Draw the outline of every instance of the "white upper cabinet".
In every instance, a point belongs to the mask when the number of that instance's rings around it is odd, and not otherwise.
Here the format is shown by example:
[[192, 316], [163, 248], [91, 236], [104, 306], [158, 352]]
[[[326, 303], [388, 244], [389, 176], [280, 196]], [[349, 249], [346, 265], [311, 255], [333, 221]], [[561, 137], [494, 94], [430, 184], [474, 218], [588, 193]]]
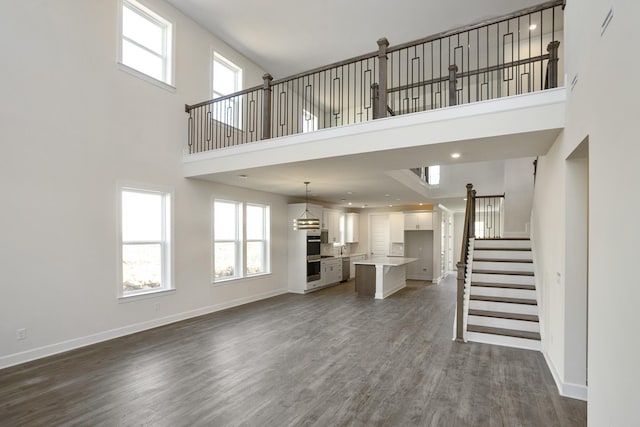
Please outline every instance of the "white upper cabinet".
[[404, 213], [404, 230], [408, 231], [417, 230], [433, 230], [433, 212], [413, 212], [411, 213]]
[[345, 243], [355, 243], [359, 242], [359, 213], [347, 213], [344, 215], [345, 229]]
[[343, 243], [344, 221], [344, 215], [341, 211], [330, 209], [323, 209], [323, 215], [322, 228], [328, 230], [328, 243]]

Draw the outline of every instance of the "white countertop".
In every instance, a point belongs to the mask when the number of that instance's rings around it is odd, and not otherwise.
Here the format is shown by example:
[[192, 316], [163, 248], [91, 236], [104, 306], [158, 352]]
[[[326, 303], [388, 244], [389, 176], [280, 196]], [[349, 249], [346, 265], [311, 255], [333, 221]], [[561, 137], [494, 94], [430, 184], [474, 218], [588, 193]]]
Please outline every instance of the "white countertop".
[[397, 266], [405, 265], [412, 262], [417, 261], [417, 258], [397, 257], [375, 257], [366, 260], [360, 261], [355, 261], [354, 264], [367, 265]]
[[352, 257], [364, 255], [366, 256], [366, 254], [364, 253], [349, 253], [351, 254], [335, 255], [322, 255], [322, 259], [339, 259], [347, 257]]

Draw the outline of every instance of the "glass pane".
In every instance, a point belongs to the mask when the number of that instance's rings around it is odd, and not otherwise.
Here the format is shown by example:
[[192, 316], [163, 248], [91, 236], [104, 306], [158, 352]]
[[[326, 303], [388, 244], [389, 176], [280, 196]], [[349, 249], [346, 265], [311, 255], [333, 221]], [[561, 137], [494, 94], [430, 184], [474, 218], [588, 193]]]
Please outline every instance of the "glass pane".
[[237, 91], [237, 71], [230, 68], [225, 64], [219, 61], [214, 59], [213, 64], [213, 86], [214, 92], [220, 93], [223, 95], [227, 95]]
[[261, 273], [265, 272], [265, 247], [264, 242], [261, 241], [257, 242], [247, 242], [247, 274], [254, 274]]
[[162, 240], [162, 195], [153, 193], [144, 193], [128, 191], [122, 191], [122, 235], [123, 241], [158, 241]]
[[215, 240], [236, 240], [237, 236], [237, 208], [235, 203], [221, 202], [216, 201], [214, 204], [214, 236]]
[[216, 242], [214, 246], [214, 277], [217, 278], [234, 277], [237, 275], [236, 268], [236, 242]]
[[144, 16], [125, 6], [123, 8], [123, 35], [159, 55], [163, 55], [163, 28], [155, 22], [151, 21]]
[[163, 80], [163, 61], [162, 57], [153, 54], [133, 44], [126, 40], [123, 40], [122, 53], [122, 63], [152, 77], [158, 80]]
[[264, 227], [264, 208], [260, 206], [247, 205], [246, 212], [246, 236], [247, 240], [261, 240], [265, 238]]
[[123, 264], [123, 293], [158, 288], [162, 286], [162, 257], [161, 244], [130, 245], [124, 244], [122, 248]]

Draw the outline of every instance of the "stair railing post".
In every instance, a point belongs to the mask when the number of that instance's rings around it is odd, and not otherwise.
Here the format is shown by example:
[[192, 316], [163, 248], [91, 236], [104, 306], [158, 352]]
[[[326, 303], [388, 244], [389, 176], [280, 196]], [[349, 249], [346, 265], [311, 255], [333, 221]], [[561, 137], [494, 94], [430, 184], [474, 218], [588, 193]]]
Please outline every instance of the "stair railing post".
[[271, 137], [271, 82], [274, 78], [269, 74], [267, 73], [263, 75], [263, 111], [262, 134], [262, 139], [270, 139]]
[[387, 109], [387, 50], [389, 43], [386, 38], [382, 38], [377, 41], [378, 47], [378, 59], [379, 75], [378, 88], [377, 109], [374, 109], [374, 119], [386, 117]]
[[558, 55], [558, 51], [560, 43], [559, 41], [553, 41], [548, 44], [547, 50], [549, 53], [548, 71], [548, 75], [547, 88], [554, 88], [558, 87], [558, 62], [559, 58]]
[[371, 106], [373, 110], [373, 119], [377, 119], [379, 117], [378, 113], [379, 93], [379, 84], [374, 82], [371, 86]]
[[458, 70], [458, 66], [454, 64], [449, 66], [449, 106], [453, 106], [457, 105], [457, 83], [456, 74]]
[[464, 342], [464, 303], [466, 266], [469, 247], [469, 239], [473, 236], [474, 225], [475, 197], [475, 190], [473, 190], [473, 185], [470, 183], [466, 185], [467, 191], [467, 199], [465, 215], [465, 221], [463, 229], [463, 239], [460, 260], [456, 265], [457, 269], [457, 289], [456, 312], [456, 341], [460, 342]]

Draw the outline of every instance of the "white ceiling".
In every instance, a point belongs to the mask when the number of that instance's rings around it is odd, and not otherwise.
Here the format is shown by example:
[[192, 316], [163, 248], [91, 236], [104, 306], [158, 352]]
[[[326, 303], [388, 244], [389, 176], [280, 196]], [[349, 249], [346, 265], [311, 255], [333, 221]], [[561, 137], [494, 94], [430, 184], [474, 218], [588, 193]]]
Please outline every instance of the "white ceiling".
[[[478, 0], [468, 1], [398, 0], [393, 1], [373, 0], [275, 0], [270, 2], [215, 0], [166, 0], [278, 79], [376, 50], [376, 40], [384, 36], [394, 45], [485, 20], [538, 4], [542, 0]], [[464, 186], [466, 182], [482, 183], [483, 193], [500, 192], [504, 185], [504, 159], [534, 155], [547, 148], [555, 137], [556, 131], [547, 134], [523, 135], [534, 148], [526, 152], [509, 152], [503, 141], [487, 141], [489, 149], [478, 155], [470, 156], [451, 167], [444, 166], [441, 185], [436, 188], [421, 187], [416, 178], [404, 175], [407, 167], [416, 167], [416, 159], [434, 159], [430, 164], [450, 164], [450, 148], [424, 148], [427, 152], [404, 150], [368, 155], [349, 156], [227, 172], [201, 177], [221, 183], [287, 195], [292, 199], [304, 197], [304, 181], [311, 181], [310, 189], [313, 199], [336, 205], [358, 207], [377, 207], [391, 205], [408, 205], [420, 203], [441, 203], [453, 210], [463, 207]], [[247, 179], [238, 178], [242, 174], [249, 175]]]
[[385, 36], [392, 46], [503, 15], [545, 2], [541, 0], [469, 0], [465, 1], [419, 0], [276, 0], [269, 1], [234, 0], [166, 0], [177, 8], [278, 79], [377, 50], [376, 40]]

